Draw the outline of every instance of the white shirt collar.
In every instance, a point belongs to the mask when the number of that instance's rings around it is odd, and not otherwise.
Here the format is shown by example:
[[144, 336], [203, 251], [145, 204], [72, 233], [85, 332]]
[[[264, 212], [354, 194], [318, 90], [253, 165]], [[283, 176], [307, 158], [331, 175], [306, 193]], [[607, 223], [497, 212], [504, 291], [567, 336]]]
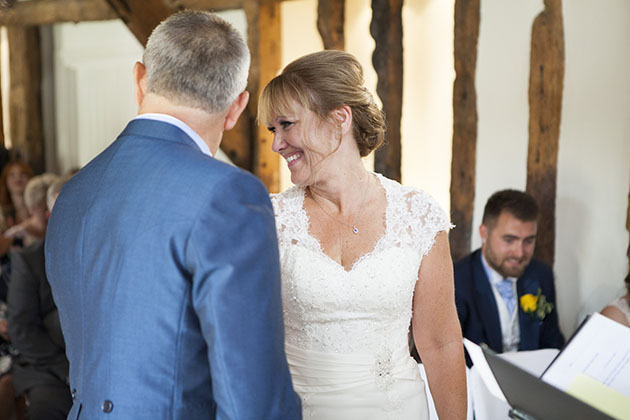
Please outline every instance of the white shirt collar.
[[186, 124], [182, 121], [170, 115], [157, 113], [144, 113], [146, 114], [141, 114], [133, 119], [146, 119], [160, 121], [171, 124], [179, 128], [187, 134], [197, 145], [200, 148], [201, 152], [213, 158], [213, 156], [208, 146], [199, 135]]

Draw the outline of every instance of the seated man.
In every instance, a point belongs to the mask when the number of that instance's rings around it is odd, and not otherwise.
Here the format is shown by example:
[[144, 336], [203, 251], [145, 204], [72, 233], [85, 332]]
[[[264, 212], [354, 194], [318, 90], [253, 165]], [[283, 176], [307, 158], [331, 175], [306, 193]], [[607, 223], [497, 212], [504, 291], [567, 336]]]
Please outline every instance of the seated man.
[[[482, 247], [456, 263], [454, 269], [456, 305], [464, 337], [478, 344], [485, 343], [496, 352], [501, 352], [547, 348], [561, 348], [564, 344], [564, 338], [559, 328], [555, 297], [554, 277], [551, 268], [533, 257], [537, 230], [538, 205], [530, 195], [516, 190], [505, 190], [494, 193], [486, 204], [480, 231]], [[540, 292], [540, 296], [535, 303], [533, 298]], [[528, 294], [533, 295], [528, 297], [521, 301], [521, 297]], [[532, 309], [532, 313], [526, 313], [524, 309]], [[537, 311], [536, 305], [544, 307]]]
[[[45, 274], [44, 251], [43, 241], [39, 240], [12, 255], [12, 270], [8, 294], [9, 330], [12, 341], [20, 354], [15, 359], [13, 365], [13, 378], [17, 395], [25, 394], [28, 400], [27, 419], [65, 419], [73, 402], [67, 381], [68, 373], [68, 364], [56, 306]], [[33, 224], [45, 227], [48, 214], [46, 207], [46, 197], [47, 189], [54, 178], [38, 176], [31, 179], [25, 189], [25, 200], [32, 217], [41, 218]]]

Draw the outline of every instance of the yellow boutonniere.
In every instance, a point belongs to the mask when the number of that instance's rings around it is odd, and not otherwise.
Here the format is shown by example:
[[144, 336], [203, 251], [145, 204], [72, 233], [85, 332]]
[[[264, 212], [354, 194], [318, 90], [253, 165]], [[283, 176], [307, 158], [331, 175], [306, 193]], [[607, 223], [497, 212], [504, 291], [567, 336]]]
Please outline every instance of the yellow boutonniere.
[[554, 305], [546, 300], [545, 296], [541, 294], [541, 289], [538, 289], [538, 293], [536, 295], [528, 294], [521, 296], [520, 301], [520, 306], [523, 311], [528, 314], [529, 314], [533, 319], [535, 315], [538, 319], [543, 320], [553, 309]]

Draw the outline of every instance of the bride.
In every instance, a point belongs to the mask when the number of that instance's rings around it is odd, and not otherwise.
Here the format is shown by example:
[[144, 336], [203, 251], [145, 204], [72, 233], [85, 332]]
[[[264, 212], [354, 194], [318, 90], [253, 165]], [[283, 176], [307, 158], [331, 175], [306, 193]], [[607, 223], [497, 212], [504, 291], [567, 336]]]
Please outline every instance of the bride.
[[384, 118], [364, 84], [361, 66], [352, 55], [339, 51], [324, 51], [305, 56], [290, 64], [265, 87], [259, 102], [259, 120], [275, 135], [272, 148], [286, 160], [295, 186], [284, 193], [272, 196], [280, 247], [284, 313], [286, 334], [285, 347], [294, 385], [302, 399], [304, 419], [333, 420], [429, 419], [427, 399], [417, 365], [409, 354], [407, 338], [411, 324], [419, 353], [423, 361], [440, 420], [466, 418], [465, 368], [461, 332], [455, 308], [451, 261], [446, 233], [451, 226], [446, 215], [431, 196], [420, 190], [407, 187], [365, 169], [360, 159], [382, 144], [385, 130]]

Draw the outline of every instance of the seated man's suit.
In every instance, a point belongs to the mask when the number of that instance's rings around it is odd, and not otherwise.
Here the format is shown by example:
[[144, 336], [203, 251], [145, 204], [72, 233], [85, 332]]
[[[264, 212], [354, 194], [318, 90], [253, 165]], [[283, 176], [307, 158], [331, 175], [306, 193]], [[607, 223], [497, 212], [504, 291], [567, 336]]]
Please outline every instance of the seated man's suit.
[[[479, 249], [455, 263], [454, 269], [455, 291], [457, 309], [464, 337], [478, 344], [485, 343], [496, 352], [503, 352], [503, 340], [500, 319], [496, 299], [484, 268], [481, 257], [481, 250]], [[533, 258], [522, 275], [516, 282], [517, 293], [517, 302], [520, 336], [519, 350], [534, 350], [544, 348], [561, 348], [564, 344], [564, 338], [559, 328], [557, 312], [555, 305], [555, 292], [553, 272], [548, 266], [539, 260]], [[521, 296], [528, 294], [537, 295], [539, 288], [549, 303], [554, 304], [554, 309], [542, 320], [523, 311], [519, 304]]]

